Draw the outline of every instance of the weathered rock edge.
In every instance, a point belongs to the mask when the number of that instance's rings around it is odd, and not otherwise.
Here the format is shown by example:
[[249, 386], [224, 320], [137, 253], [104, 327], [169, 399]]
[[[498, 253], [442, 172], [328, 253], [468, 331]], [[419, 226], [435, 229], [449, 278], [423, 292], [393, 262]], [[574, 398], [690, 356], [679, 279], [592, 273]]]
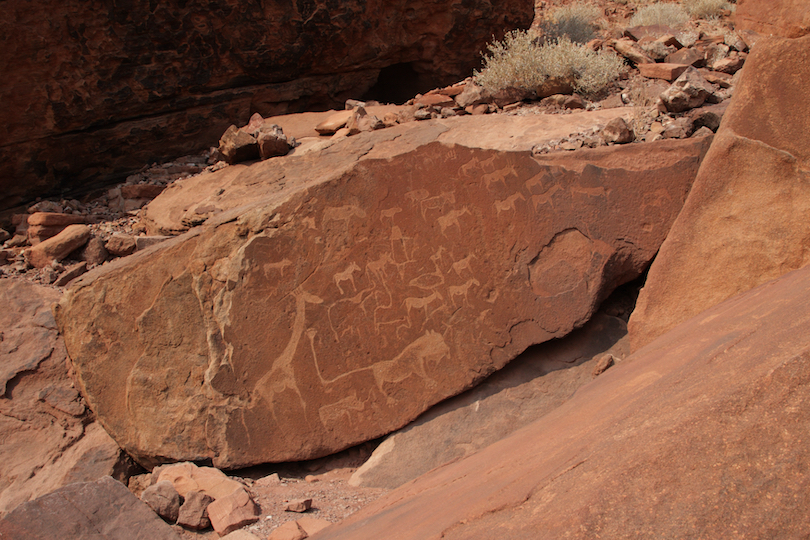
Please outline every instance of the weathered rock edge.
[[55, 312], [87, 401], [119, 444], [141, 463], [209, 459], [224, 469], [264, 462], [310, 459], [325, 455], [402, 427], [432, 405], [467, 388], [504, 365], [530, 345], [565, 335], [588, 320], [598, 303], [618, 285], [638, 276], [658, 249], [682, 205], [709, 141], [705, 139], [583, 151], [576, 156], [534, 158], [527, 152], [502, 152], [431, 143], [394, 158], [363, 161], [339, 176], [276, 201], [271, 199], [88, 274], [67, 291]]

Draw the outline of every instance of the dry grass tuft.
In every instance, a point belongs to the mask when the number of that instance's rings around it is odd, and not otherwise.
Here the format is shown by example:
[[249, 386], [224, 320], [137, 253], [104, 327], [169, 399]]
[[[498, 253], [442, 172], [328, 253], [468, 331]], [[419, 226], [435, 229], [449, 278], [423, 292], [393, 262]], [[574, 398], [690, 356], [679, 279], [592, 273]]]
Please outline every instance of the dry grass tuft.
[[566, 38], [562, 38], [556, 41], [541, 43], [532, 39], [526, 31], [515, 30], [506, 35], [503, 41], [497, 41], [488, 46], [489, 54], [484, 56], [484, 69], [474, 74], [476, 82], [492, 93], [511, 87], [530, 91], [534, 91], [548, 79], [570, 80], [577, 92], [584, 94], [595, 93], [617, 78], [624, 65], [623, 60], [609, 52], [595, 52]]
[[723, 11], [733, 11], [733, 6], [725, 0], [683, 0], [684, 7], [691, 17], [703, 19], [715, 19], [719, 17]]
[[540, 24], [545, 40], [554, 41], [567, 37], [571, 42], [585, 44], [596, 36], [596, 26], [593, 22], [600, 17], [601, 11], [597, 7], [589, 5], [572, 4], [567, 6], [559, 7], [551, 11], [548, 18]]
[[682, 6], [677, 4], [667, 3], [657, 3], [640, 8], [630, 21], [630, 26], [646, 26], [659, 24], [677, 28], [689, 20], [689, 16]]

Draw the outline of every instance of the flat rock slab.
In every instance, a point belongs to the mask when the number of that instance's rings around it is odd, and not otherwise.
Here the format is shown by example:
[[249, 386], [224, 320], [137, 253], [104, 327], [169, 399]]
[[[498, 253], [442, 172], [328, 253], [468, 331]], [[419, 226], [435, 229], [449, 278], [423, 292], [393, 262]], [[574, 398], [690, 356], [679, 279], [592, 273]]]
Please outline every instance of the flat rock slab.
[[2, 436], [0, 447], [0, 516], [31, 499], [43, 495], [72, 482], [94, 480], [106, 475], [126, 473], [125, 462], [118, 446], [91, 416], [67, 372], [67, 355], [51, 312], [51, 306], [61, 295], [58, 291], [20, 280], [5, 279], [0, 281], [0, 356], [3, 395], [0, 401], [0, 432]]
[[110, 477], [105, 477], [95, 482], [74, 483], [20, 506], [0, 521], [0, 538], [19, 540], [48, 540], [57, 538], [63, 540], [179, 540], [179, 536], [146, 505], [131, 493], [124, 485]]
[[[421, 136], [414, 131], [390, 141], [388, 148], [411, 144], [411, 151], [387, 153], [379, 146], [345, 172], [221, 215], [186, 234], [84, 275], [67, 291], [56, 315], [88, 403], [121, 446], [147, 466], [165, 460], [201, 461], [209, 458], [219, 468], [316, 458], [380, 436], [404, 426], [434, 404], [473, 386], [533, 344], [564, 336], [587, 321], [613, 288], [638, 276], [656, 252], [681, 207], [709, 141], [703, 139], [596, 149], [535, 160], [529, 152], [506, 152], [434, 142], [417, 144]], [[258, 185], [268, 173], [264, 162], [250, 172]]]
[[629, 353], [626, 325], [623, 320], [599, 312], [582, 328], [561, 339], [531, 347], [502, 369], [471, 390], [438, 404], [406, 428], [390, 435], [372, 454], [368, 461], [354, 473], [348, 482], [354, 486], [395, 488], [437, 467], [462, 458], [503, 438], [554, 410], [572, 396], [579, 387], [592, 380], [592, 373], [598, 359], [606, 353], [622, 359]]
[[810, 270], [809, 266], [726, 301], [677, 327], [593, 381], [553, 413], [464, 460], [439, 468], [396, 490], [312, 538], [318, 540], [356, 540], [386, 538], [404, 540], [491, 538], [494, 530], [504, 540], [535, 538], [798, 538], [806, 535], [810, 522], [806, 509], [810, 506], [810, 448], [806, 443], [810, 413], [810, 356], [807, 337], [810, 333]]
[[810, 139], [810, 115], [804, 90], [792, 81], [810, 76], [810, 36], [798, 39], [761, 38], [749, 57], [733, 97], [683, 210], [650, 270], [629, 325], [631, 346], [637, 350], [676, 325], [729, 297], [810, 263]]

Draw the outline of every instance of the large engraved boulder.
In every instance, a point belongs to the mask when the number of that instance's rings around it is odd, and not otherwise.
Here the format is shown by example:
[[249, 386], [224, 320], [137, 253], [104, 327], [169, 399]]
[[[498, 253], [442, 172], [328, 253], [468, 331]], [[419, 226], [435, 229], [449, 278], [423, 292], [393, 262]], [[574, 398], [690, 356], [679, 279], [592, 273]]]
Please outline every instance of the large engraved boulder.
[[406, 137], [402, 131], [397, 154], [389, 143], [372, 149], [365, 159], [317, 181], [301, 179], [297, 189], [284, 188], [253, 204], [225, 211], [181, 236], [93, 271], [67, 291], [57, 309], [57, 318], [89, 404], [120, 445], [145, 465], [172, 460], [210, 460], [220, 468], [318, 457], [382, 435], [407, 424], [432, 405], [466, 389], [504, 365], [530, 345], [565, 335], [584, 323], [613, 288], [639, 275], [657, 250], [682, 205], [709, 141], [703, 139], [597, 149], [536, 159], [527, 151], [497, 151]]

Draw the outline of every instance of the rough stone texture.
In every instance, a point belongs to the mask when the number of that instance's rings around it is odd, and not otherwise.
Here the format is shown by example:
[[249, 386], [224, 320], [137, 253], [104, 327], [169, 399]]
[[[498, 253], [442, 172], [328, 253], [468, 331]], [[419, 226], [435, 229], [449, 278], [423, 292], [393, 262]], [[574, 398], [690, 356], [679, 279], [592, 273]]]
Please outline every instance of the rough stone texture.
[[135, 238], [133, 236], [119, 233], [115, 233], [105, 242], [105, 249], [111, 254], [118, 257], [133, 254], [137, 247]]
[[[512, 151], [528, 151], [540, 140], [566, 137], [572, 133], [583, 132], [602, 126], [627, 112], [620, 109], [603, 111], [579, 112], [566, 115], [515, 117], [501, 115], [482, 117], [459, 117], [404, 124], [392, 128], [338, 140], [307, 139], [287, 156], [275, 159], [270, 163], [231, 166], [192, 178], [177, 181], [142, 210], [142, 223], [150, 235], [178, 234], [202, 223], [211, 217], [262, 199], [270, 195], [280, 197], [340, 174], [359, 161], [399, 155], [432, 141], [446, 142], [470, 147]], [[287, 115], [266, 120], [283, 126], [286, 134], [290, 122], [300, 122], [300, 115]], [[368, 107], [369, 114], [380, 115], [382, 108]], [[307, 115], [313, 126], [318, 116]], [[349, 117], [353, 111], [345, 111]]]
[[179, 514], [177, 520], [177, 524], [186, 528], [194, 530], [201, 530], [210, 527], [210, 520], [208, 517], [207, 508], [210, 503], [214, 501], [213, 497], [199, 491], [188, 491], [185, 496], [185, 500], [179, 510]]
[[281, 525], [272, 531], [266, 540], [303, 540], [308, 538], [308, 534], [294, 520]]
[[803, 89], [795, 80], [810, 77], [810, 36], [795, 40], [762, 38], [750, 56], [723, 121], [683, 210], [650, 270], [649, 276], [629, 325], [632, 348], [636, 350], [679, 323], [727, 298], [810, 262], [810, 156], [810, 106]]
[[[411, 94], [464, 79], [476, 67], [487, 42], [511, 28], [529, 28], [533, 15], [532, 1], [516, 0], [495, 4], [484, 0], [439, 2], [387, 1], [348, 1], [336, 3], [251, 1], [218, 3], [199, 0], [169, 6], [136, 0], [123, 8], [110, 0], [51, 2], [43, 0], [12, 0], [4, 3], [0, 32], [6, 39], [0, 70], [5, 74], [0, 89], [0, 174], [0, 210], [13, 207], [60, 186], [90, 186], [163, 158], [188, 154], [214, 144], [229, 125], [245, 123], [254, 111], [266, 116], [300, 110], [341, 106], [348, 97], [359, 97], [379, 81], [379, 88], [405, 89]], [[399, 68], [404, 74], [400, 81], [395, 74]]]
[[683, 64], [661, 63], [652, 63], [650, 64], [639, 64], [638, 67], [640, 74], [646, 78], [661, 79], [669, 81], [673, 81], [679, 77], [686, 70], [688, 66]]
[[[303, 460], [328, 454], [399, 429], [435, 403], [467, 389], [514, 358], [528, 346], [562, 336], [582, 325], [615, 287], [638, 276], [658, 249], [686, 196], [708, 141], [704, 139], [598, 149], [533, 158], [528, 151], [506, 152], [424, 141], [425, 131], [401, 127], [352, 137], [362, 146], [375, 133], [396, 138], [367, 150], [363, 161], [326, 176], [306, 179], [251, 205], [228, 211], [189, 233], [87, 273], [68, 290], [56, 313], [86, 398], [121, 446], [142, 462], [212, 459], [215, 466], [226, 468], [273, 461]], [[280, 166], [263, 162], [243, 170], [254, 194], [276, 181]], [[501, 144], [524, 144], [501, 131]], [[426, 125], [429, 133], [441, 132], [439, 123]], [[492, 135], [476, 133], [480, 145]]]
[[178, 518], [180, 507], [180, 496], [170, 481], [161, 481], [146, 488], [139, 498], [152, 509], [157, 514], [170, 523], [175, 523]]
[[722, 303], [676, 328], [594, 380], [553, 413], [465, 459], [433, 471], [400, 488], [312, 538], [322, 540], [395, 538], [401, 540], [492, 538], [493, 531], [503, 540], [535, 538], [801, 538], [810, 526], [806, 510], [810, 504], [810, 447], [806, 443], [810, 413], [810, 357], [807, 337], [810, 333], [810, 266]]
[[677, 113], [686, 111], [700, 106], [712, 97], [713, 91], [710, 84], [705, 81], [698, 71], [694, 68], [690, 67], [681, 74], [670, 87], [661, 94], [661, 98], [668, 111]]
[[244, 488], [240, 488], [231, 494], [218, 498], [207, 506], [208, 516], [215, 531], [221, 536], [227, 534], [257, 521], [260, 515], [260, 511]]
[[0, 538], [20, 540], [44, 540], [57, 538], [63, 540], [180, 540], [175, 532], [121, 483], [108, 476], [94, 482], [75, 483], [20, 506], [0, 521]]
[[788, 38], [798, 38], [810, 33], [810, 5], [804, 0], [738, 0], [734, 19], [737, 30], [752, 30], [764, 35], [771, 35]]
[[626, 324], [620, 319], [598, 313], [588, 324], [564, 338], [532, 347], [474, 389], [439, 404], [406, 428], [389, 436], [374, 452], [367, 462], [350, 478], [349, 484], [357, 486], [395, 488], [432, 469], [467, 456], [503, 438], [554, 410], [572, 396], [577, 389], [592, 379], [591, 375], [597, 360], [607, 351], [621, 358], [629, 354], [629, 342], [626, 338]]
[[120, 449], [99, 425], [92, 421], [68, 375], [66, 353], [49, 306], [61, 296], [57, 291], [22, 281], [6, 279], [0, 282], [0, 372], [0, 431], [3, 441], [0, 445], [0, 515], [20, 504], [73, 482], [95, 480], [105, 475], [115, 475], [120, 478], [127, 470]]
[[289, 512], [302, 513], [308, 511], [312, 506], [313, 501], [310, 497], [305, 499], [296, 499], [289, 502], [285, 505], [285, 511]]
[[633, 142], [635, 138], [635, 134], [622, 117], [619, 117], [609, 122], [602, 131], [602, 137], [606, 143], [612, 143], [623, 144]]
[[69, 225], [58, 234], [31, 247], [25, 250], [25, 256], [27, 263], [37, 268], [43, 268], [55, 261], [60, 261], [72, 252], [85, 245], [91, 236], [90, 228], [85, 225], [79, 224]]
[[188, 492], [197, 491], [210, 496], [214, 499], [222, 498], [242, 488], [242, 484], [231, 479], [220, 470], [210, 467], [199, 467], [192, 463], [179, 463], [161, 468], [157, 478], [158, 482], [165, 481], [171, 482], [181, 497], [185, 497]]
[[331, 525], [332, 523], [326, 520], [309, 516], [304, 516], [295, 522], [310, 536], [311, 536]]
[[67, 226], [73, 224], [80, 224], [88, 222], [86, 216], [69, 214], [38, 212], [28, 216], [28, 237], [32, 245], [35, 245], [58, 234]]

